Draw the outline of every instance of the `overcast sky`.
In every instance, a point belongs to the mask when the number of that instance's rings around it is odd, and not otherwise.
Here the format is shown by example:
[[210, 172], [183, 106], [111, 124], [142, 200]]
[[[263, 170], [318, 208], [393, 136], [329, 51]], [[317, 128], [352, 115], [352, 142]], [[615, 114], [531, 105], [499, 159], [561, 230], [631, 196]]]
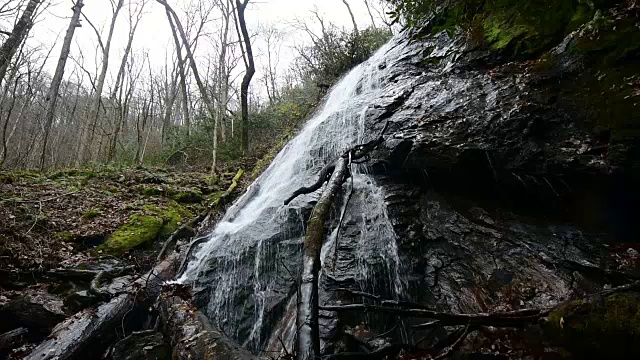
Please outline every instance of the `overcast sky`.
[[[297, 18], [310, 18], [312, 10], [316, 8], [323, 17], [339, 26], [351, 29], [351, 19], [342, 0], [251, 0], [246, 14], [246, 18], [249, 28], [255, 30], [262, 25], [275, 25], [285, 29], [288, 23]], [[172, 37], [162, 5], [153, 0], [149, 0], [145, 14], [138, 28], [134, 43], [134, 50], [147, 49], [154, 67], [163, 66], [167, 50], [172, 54]], [[41, 17], [42, 21], [35, 26], [29, 41], [32, 45], [41, 44], [47, 48], [54, 47], [48, 68], [52, 71], [71, 15], [72, 0], [51, 0], [54, 4]], [[83, 26], [76, 30], [74, 45], [72, 49], [72, 56], [78, 56], [78, 47], [81, 47], [86, 61], [85, 66], [93, 72], [95, 68], [95, 50], [97, 42], [95, 34], [91, 27], [83, 21]], [[111, 6], [109, 0], [85, 0], [83, 12], [98, 28], [102, 28], [105, 39], [111, 17]], [[128, 28], [126, 8], [119, 16], [112, 46], [110, 62], [111, 77], [113, 77], [126, 44]], [[363, 0], [349, 0], [352, 9], [359, 27], [364, 28], [370, 25], [371, 21]], [[294, 54], [291, 48], [301, 38], [294, 33], [282, 48], [280, 69], [286, 69]], [[168, 2], [181, 14], [179, 10], [188, 0], [173, 0]], [[207, 52], [207, 44], [200, 44], [196, 52], [196, 57]], [[264, 46], [258, 38], [255, 51], [258, 55], [264, 53]], [[67, 79], [74, 62], [67, 62]], [[369, 0], [371, 4], [378, 0]]]

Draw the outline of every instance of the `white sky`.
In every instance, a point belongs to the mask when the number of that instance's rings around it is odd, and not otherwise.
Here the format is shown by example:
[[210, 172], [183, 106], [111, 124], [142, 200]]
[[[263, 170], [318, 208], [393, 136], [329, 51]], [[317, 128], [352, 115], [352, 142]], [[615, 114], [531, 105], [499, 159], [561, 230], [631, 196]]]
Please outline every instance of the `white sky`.
[[[246, 19], [251, 32], [261, 25], [274, 25], [285, 29], [294, 18], [309, 18], [313, 9], [317, 7], [318, 11], [326, 20], [348, 29], [352, 27], [351, 19], [342, 0], [251, 0], [246, 13]], [[145, 14], [138, 28], [133, 47], [134, 51], [148, 50], [153, 67], [159, 68], [164, 65], [166, 52], [173, 53], [173, 40], [162, 5], [153, 0], [148, 0]], [[40, 21], [33, 29], [29, 41], [31, 45], [41, 44], [48, 49], [54, 46], [47, 68], [53, 70], [71, 14], [72, 0], [51, 0], [54, 4], [41, 16]], [[94, 73], [96, 67], [95, 62], [96, 35], [91, 27], [83, 20], [83, 26], [76, 29], [71, 56], [78, 56], [80, 46], [85, 57], [85, 67]], [[114, 76], [126, 45], [128, 29], [128, 13], [125, 5], [119, 16], [111, 49], [110, 66], [111, 79]], [[85, 0], [83, 12], [97, 28], [102, 29], [105, 39], [111, 17], [111, 6], [109, 0]], [[360, 28], [367, 28], [372, 23], [363, 0], [348, 0]], [[282, 46], [280, 72], [286, 68], [295, 55], [292, 46], [300, 41], [292, 37]], [[255, 42], [256, 63], [259, 71], [261, 62], [260, 55], [265, 53], [263, 44], [258, 38]], [[171, 0], [169, 2], [180, 15], [184, 14], [180, 10], [189, 0]], [[198, 45], [196, 56], [207, 53], [207, 44], [203, 42]], [[74, 65], [72, 61], [68, 61], [65, 76], [67, 80]], [[369, 0], [370, 4], [377, 6], [377, 0]], [[261, 74], [257, 73], [254, 79], [258, 79]]]

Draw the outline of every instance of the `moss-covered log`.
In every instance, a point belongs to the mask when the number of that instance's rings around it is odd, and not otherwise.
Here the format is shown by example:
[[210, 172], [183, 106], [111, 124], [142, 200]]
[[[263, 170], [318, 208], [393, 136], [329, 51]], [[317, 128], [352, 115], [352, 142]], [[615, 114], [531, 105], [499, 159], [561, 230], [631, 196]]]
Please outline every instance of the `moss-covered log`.
[[317, 359], [320, 353], [318, 322], [318, 279], [320, 267], [320, 254], [325, 232], [325, 222], [334, 198], [339, 191], [348, 173], [348, 159], [341, 156], [336, 162], [335, 168], [327, 186], [313, 210], [307, 225], [307, 231], [305, 237], [303, 260], [303, 270], [301, 278], [297, 312], [297, 326], [298, 330], [296, 356], [298, 360]]
[[636, 282], [610, 292], [606, 292], [583, 299], [566, 302], [559, 305], [550, 311], [543, 328], [548, 341], [554, 345], [563, 347], [567, 350], [576, 358], [601, 358], [614, 359], [639, 358], [640, 351], [640, 283]]

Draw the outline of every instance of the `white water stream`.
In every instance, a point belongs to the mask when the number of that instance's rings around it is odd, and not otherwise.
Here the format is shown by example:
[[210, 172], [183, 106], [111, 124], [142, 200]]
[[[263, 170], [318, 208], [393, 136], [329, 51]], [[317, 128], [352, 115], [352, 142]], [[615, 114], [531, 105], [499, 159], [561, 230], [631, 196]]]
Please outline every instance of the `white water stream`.
[[[298, 188], [314, 182], [320, 169], [352, 146], [371, 140], [376, 134], [365, 134], [366, 113], [383, 93], [388, 70], [398, 56], [396, 42], [392, 40], [364, 63], [353, 69], [332, 89], [321, 109], [307, 123], [295, 138], [291, 140], [245, 194], [230, 208], [210, 234], [210, 238], [197, 252], [179, 282], [194, 283], [196, 288], [206, 287], [209, 292], [208, 316], [231, 337], [240, 337], [239, 323], [250, 314], [254, 320], [251, 330], [244, 340], [244, 345], [256, 349], [269, 337], [264, 332], [263, 327], [276, 286], [286, 272], [277, 260], [282, 243], [299, 241], [304, 225], [291, 227], [291, 221], [303, 224], [302, 214], [298, 207], [306, 204], [318, 195], [311, 194], [299, 197], [288, 206], [283, 206], [283, 201]], [[380, 239], [378, 247], [362, 246], [355, 255], [363, 288], [367, 287], [368, 267], [372, 254], [368, 249], [376, 249], [378, 259], [384, 259], [389, 285], [397, 295], [403, 290], [398, 273], [398, 257], [393, 230], [387, 218], [384, 196], [366, 174], [355, 174], [353, 183], [356, 190], [360, 190], [363, 201], [370, 203], [365, 214], [358, 214], [362, 219], [361, 242], [370, 239], [372, 231]], [[275, 244], [269, 240], [276, 237], [286, 239]], [[253, 308], [247, 308], [247, 297], [251, 297]], [[335, 240], [333, 235], [325, 247]], [[216, 274], [207, 278], [202, 274]], [[372, 223], [371, 219], [380, 219]]]

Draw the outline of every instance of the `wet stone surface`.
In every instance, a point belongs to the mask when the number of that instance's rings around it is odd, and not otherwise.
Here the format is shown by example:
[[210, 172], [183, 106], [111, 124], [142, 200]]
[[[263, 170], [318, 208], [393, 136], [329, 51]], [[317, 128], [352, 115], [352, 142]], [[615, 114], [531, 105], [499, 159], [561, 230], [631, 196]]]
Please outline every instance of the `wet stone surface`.
[[[552, 74], [541, 75], [527, 63], [502, 63], [486, 54], [466, 50], [464, 46], [442, 34], [428, 41], [408, 43], [400, 37], [384, 48], [388, 55], [376, 55], [369, 67], [385, 74], [375, 95], [355, 111], [353, 115], [343, 132], [357, 132], [356, 139], [365, 142], [375, 137], [388, 121], [390, 125], [385, 141], [366, 166], [354, 166], [356, 175], [343, 186], [343, 195], [333, 210], [329, 236], [322, 251], [323, 267], [320, 298], [322, 303], [363, 302], [361, 298], [335, 291], [339, 288], [365, 291], [387, 299], [407, 300], [445, 311], [468, 313], [515, 310], [533, 307], [543, 308], [620, 283], [619, 270], [638, 274], [636, 246], [624, 245], [640, 233], [625, 209], [638, 204], [638, 190], [634, 186], [640, 159], [634, 151], [634, 138], [615, 136], [608, 138], [588, 118], [567, 108], [561, 89], [584, 67], [566, 66]], [[287, 211], [275, 205], [240, 232], [247, 247], [240, 249], [233, 246], [212, 252], [198, 276], [201, 303], [207, 304], [209, 317], [235, 332], [230, 335], [255, 352], [281, 350], [280, 337], [287, 348], [292, 346], [291, 298], [300, 266], [301, 235], [314, 194], [296, 200]], [[426, 334], [405, 331], [414, 322], [410, 319], [391, 330], [397, 319], [373, 314], [340, 315], [322, 311], [320, 319], [324, 351], [353, 350], [335, 337], [362, 324], [375, 333], [387, 332], [394, 341], [407, 343]], [[349, 146], [329, 140], [318, 145], [315, 139], [307, 155], [297, 160], [307, 165], [298, 186], [310, 184], [313, 172]], [[576, 62], [568, 52], [553, 61]], [[336, 230], [344, 204], [347, 208], [336, 240]], [[321, 139], [327, 130], [321, 126], [311, 137]], [[288, 160], [276, 157], [275, 167]], [[278, 227], [263, 225], [276, 220]], [[231, 274], [240, 280], [226, 281]]]

